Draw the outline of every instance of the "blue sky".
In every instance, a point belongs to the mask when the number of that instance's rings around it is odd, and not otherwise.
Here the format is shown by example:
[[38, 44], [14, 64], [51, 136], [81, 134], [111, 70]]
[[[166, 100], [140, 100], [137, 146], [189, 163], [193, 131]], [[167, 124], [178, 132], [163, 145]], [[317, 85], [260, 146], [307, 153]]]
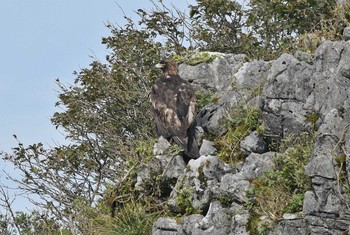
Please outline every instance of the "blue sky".
[[[57, 100], [58, 88], [55, 83], [55, 79], [59, 78], [63, 83], [72, 83], [74, 79], [72, 73], [88, 66], [92, 60], [91, 55], [103, 61], [108, 52], [101, 43], [101, 38], [110, 34], [109, 30], [105, 27], [105, 23], [110, 22], [124, 25], [123, 14], [118, 5], [123, 9], [127, 16], [134, 16], [133, 11], [139, 8], [148, 9], [152, 7], [148, 0], [105, 0], [101, 1], [95, 0], [37, 0], [33, 1], [23, 0], [2, 0], [0, 10], [0, 26], [2, 33], [0, 41], [0, 151], [8, 152], [17, 144], [12, 135], [16, 134], [19, 140], [26, 145], [42, 141], [46, 147], [53, 146], [57, 143], [65, 144], [64, 136], [51, 125], [50, 118], [55, 111], [60, 111], [53, 106]], [[181, 9], [185, 9], [188, 2], [193, 4], [194, 0], [174, 0], [174, 5]], [[4, 169], [5, 165], [0, 161], [2, 165], [0, 169]], [[4, 176], [0, 172], [0, 179]]]
[[[0, 39], [0, 107], [2, 111], [0, 117], [0, 151], [8, 151], [17, 144], [12, 135], [16, 134], [22, 143], [27, 144], [38, 142], [53, 146], [55, 142], [64, 143], [64, 137], [50, 124], [50, 118], [56, 110], [54, 104], [57, 100], [58, 89], [54, 81], [57, 77], [64, 82], [71, 83], [74, 78], [72, 73], [88, 66], [92, 60], [89, 56], [95, 56], [102, 61], [107, 53], [105, 47], [101, 43], [101, 37], [109, 35], [109, 30], [104, 26], [107, 21], [120, 24], [123, 20], [123, 15], [117, 4], [121, 6], [127, 15], [132, 15], [134, 10], [141, 8], [151, 8], [148, 0], [141, 1], [107, 0], [100, 1], [94, 0], [37, 0], [33, 1], [23, 0], [3, 0], [0, 9], [0, 27], [3, 33]], [[186, 7], [186, 1], [177, 1], [176, 5], [180, 7]]]

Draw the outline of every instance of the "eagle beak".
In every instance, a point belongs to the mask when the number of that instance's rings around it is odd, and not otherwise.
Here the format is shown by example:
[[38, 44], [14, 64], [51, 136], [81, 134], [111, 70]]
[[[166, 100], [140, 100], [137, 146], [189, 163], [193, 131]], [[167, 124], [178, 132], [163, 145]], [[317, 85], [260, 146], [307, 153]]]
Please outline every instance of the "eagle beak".
[[155, 65], [155, 68], [160, 69], [161, 69], [165, 67], [165, 64], [159, 63]]

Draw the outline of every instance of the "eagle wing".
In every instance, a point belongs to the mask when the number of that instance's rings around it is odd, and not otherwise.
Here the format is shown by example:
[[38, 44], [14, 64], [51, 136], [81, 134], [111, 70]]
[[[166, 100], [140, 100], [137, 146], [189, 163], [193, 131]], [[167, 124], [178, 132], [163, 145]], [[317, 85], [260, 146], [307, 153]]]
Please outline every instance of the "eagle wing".
[[182, 121], [185, 128], [187, 129], [195, 122], [196, 112], [196, 100], [195, 93], [191, 85], [186, 81], [182, 82], [178, 91], [177, 108], [177, 114]]
[[175, 76], [171, 78], [160, 77], [153, 86], [149, 96], [153, 109], [153, 115], [156, 122], [158, 134], [166, 138], [177, 136], [181, 138], [187, 137], [189, 128], [195, 121], [196, 111], [195, 107], [196, 101], [194, 91], [191, 85], [186, 81], [177, 76], [176, 78]]
[[167, 75], [159, 78], [153, 86], [149, 96], [153, 109], [152, 109], [157, 128], [157, 133], [168, 139], [172, 139], [185, 150], [186, 155], [192, 158], [196, 158], [199, 156], [198, 145], [195, 134], [196, 122], [195, 124], [196, 112], [196, 100], [194, 91], [190, 83], [182, 79], [177, 75]]

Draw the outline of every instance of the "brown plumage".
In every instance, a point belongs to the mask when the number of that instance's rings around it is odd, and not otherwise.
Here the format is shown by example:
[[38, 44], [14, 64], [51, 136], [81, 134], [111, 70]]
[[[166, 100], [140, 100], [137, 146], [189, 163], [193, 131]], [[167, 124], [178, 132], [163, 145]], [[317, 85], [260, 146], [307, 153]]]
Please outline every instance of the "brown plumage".
[[153, 116], [155, 120], [158, 134], [169, 140], [174, 140], [178, 145], [184, 149], [186, 155], [192, 158], [197, 158], [199, 155], [197, 142], [195, 138], [196, 116], [196, 99], [194, 91], [190, 83], [179, 76], [176, 64], [170, 60], [167, 59], [156, 65], [156, 67], [162, 69], [163, 73], [156, 81], [151, 90], [149, 98], [153, 108]]

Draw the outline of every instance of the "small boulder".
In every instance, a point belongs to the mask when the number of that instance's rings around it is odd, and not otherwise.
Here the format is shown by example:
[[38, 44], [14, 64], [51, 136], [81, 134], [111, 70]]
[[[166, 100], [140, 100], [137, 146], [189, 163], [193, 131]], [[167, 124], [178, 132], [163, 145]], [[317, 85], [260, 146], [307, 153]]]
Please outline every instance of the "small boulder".
[[255, 179], [261, 175], [267, 170], [272, 168], [274, 166], [274, 162], [275, 156], [281, 155], [279, 153], [271, 152], [266, 152], [268, 153], [261, 154], [253, 153], [248, 156], [245, 161], [240, 172], [238, 173], [242, 179], [251, 180]]
[[161, 155], [165, 153], [166, 151], [171, 145], [163, 136], [160, 136], [156, 144], [154, 144], [153, 150], [153, 154], [156, 155]]
[[219, 201], [215, 201], [211, 202], [207, 213], [200, 223], [198, 223], [198, 228], [195, 229], [192, 234], [201, 234], [205, 235], [220, 234], [228, 234], [230, 230], [231, 225], [232, 211], [228, 208], [223, 207]]
[[214, 143], [210, 141], [204, 139], [200, 149], [199, 152], [200, 156], [205, 155], [203, 156], [211, 155], [215, 155], [217, 151], [217, 149], [215, 147]]
[[152, 231], [152, 235], [177, 235], [178, 233], [179, 226], [176, 222], [175, 219], [167, 218], [160, 218], [153, 224]]
[[248, 155], [253, 152], [253, 153], [257, 153], [261, 154], [266, 152], [268, 147], [266, 142], [260, 137], [257, 131], [254, 131], [249, 135], [240, 143], [241, 151], [246, 155]]
[[224, 195], [228, 195], [232, 197], [231, 198], [242, 203], [247, 202], [248, 200], [246, 193], [246, 192], [250, 187], [250, 183], [248, 180], [242, 179], [240, 174], [227, 174], [222, 177], [222, 180], [220, 184], [220, 190], [219, 192]]
[[297, 50], [294, 54], [294, 57], [300, 61], [303, 61], [309, 64], [313, 64], [314, 59], [314, 55], [309, 54], [305, 52]]
[[199, 214], [193, 214], [182, 218], [180, 222], [181, 230], [182, 231], [178, 234], [194, 234], [193, 231], [198, 227], [199, 223], [203, 220], [204, 216]]

